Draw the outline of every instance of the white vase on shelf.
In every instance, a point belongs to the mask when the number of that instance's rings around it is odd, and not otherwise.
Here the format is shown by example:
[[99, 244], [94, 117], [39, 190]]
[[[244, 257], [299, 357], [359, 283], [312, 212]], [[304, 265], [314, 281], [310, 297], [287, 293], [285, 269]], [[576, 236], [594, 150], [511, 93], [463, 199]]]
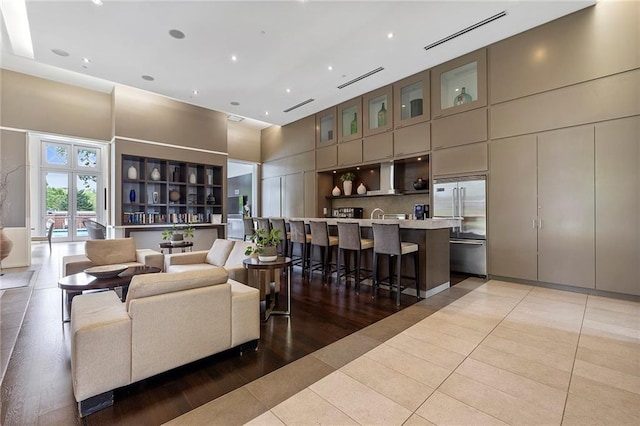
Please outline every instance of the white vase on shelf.
[[337, 185], [333, 188], [332, 193], [332, 195], [335, 196], [339, 196], [341, 195], [341, 191], [339, 187]]
[[137, 179], [137, 170], [133, 165], [128, 168], [128, 170], [127, 175], [128, 179], [134, 180]]
[[150, 176], [153, 181], [159, 181], [161, 177], [160, 170], [159, 172], [158, 168], [153, 168], [153, 169]]
[[357, 194], [362, 195], [366, 194], [367, 190], [363, 183], [359, 183], [361, 184], [357, 187]]
[[195, 173], [191, 173], [189, 179], [189, 180], [191, 184], [195, 184], [196, 182], [196, 177]]
[[349, 196], [347, 195], [351, 195], [352, 191], [352, 181], [347, 181], [346, 179], [343, 183], [343, 185], [344, 195]]

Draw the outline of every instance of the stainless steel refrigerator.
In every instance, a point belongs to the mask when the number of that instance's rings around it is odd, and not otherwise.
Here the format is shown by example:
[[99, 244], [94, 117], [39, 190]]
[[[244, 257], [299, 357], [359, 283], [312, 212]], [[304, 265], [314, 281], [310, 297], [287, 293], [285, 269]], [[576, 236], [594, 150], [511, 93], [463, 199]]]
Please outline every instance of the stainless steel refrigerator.
[[460, 178], [438, 179], [434, 181], [434, 196], [433, 217], [461, 217], [461, 227], [452, 228], [450, 238], [450, 271], [460, 272], [482, 276], [487, 276], [486, 255], [487, 250], [486, 243], [486, 176], [469, 176]]

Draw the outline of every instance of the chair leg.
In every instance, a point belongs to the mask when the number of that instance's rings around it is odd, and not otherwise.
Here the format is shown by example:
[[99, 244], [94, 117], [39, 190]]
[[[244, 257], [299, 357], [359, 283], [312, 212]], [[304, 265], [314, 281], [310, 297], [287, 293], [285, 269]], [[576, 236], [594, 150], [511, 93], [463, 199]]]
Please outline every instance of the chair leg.
[[420, 300], [420, 292], [419, 265], [419, 256], [418, 252], [414, 252], [414, 265], [416, 293], [417, 300]]
[[393, 275], [394, 277], [393, 270], [393, 255], [389, 255], [388, 258], [388, 267], [389, 287], [389, 297], [392, 297], [393, 287]]
[[401, 285], [401, 265], [402, 257], [403, 256], [400, 255], [396, 256], [397, 260], [397, 265], [396, 269], [397, 277], [397, 299], [396, 303], [399, 307], [400, 303]]
[[[337, 262], [338, 260], [337, 269], [337, 276], [336, 291], [338, 291], [341, 284], [342, 278], [340, 272], [342, 268], [344, 258], [346, 255], [345, 251], [341, 248], [339, 248], [338, 251], [338, 257]], [[346, 274], [346, 267], [345, 270], [345, 289], [346, 287], [346, 279], [347, 281]]]
[[360, 289], [360, 274], [361, 256], [361, 252], [359, 249], [355, 254], [356, 259], [355, 260], [355, 268], [356, 266], [355, 272], [356, 276], [355, 280], [355, 284], [356, 294], [359, 295]]
[[374, 251], [373, 258], [373, 263], [372, 267], [373, 271], [373, 276], [372, 295], [372, 299], [376, 298], [377, 293], [378, 283], [378, 254]]

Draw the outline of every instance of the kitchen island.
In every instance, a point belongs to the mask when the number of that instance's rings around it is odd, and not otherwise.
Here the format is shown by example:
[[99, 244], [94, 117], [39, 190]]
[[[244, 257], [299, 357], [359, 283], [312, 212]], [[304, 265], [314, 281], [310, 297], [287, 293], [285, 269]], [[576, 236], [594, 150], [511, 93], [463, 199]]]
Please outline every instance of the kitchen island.
[[[307, 223], [314, 221], [328, 222], [331, 235], [337, 235], [337, 222], [355, 222], [360, 224], [362, 237], [373, 239], [372, 223], [399, 223], [402, 241], [415, 243], [419, 245], [420, 273], [420, 281], [421, 297], [428, 297], [450, 287], [450, 259], [449, 244], [450, 228], [460, 226], [461, 220], [456, 218], [416, 220], [382, 219], [323, 218], [285, 218], [285, 220], [301, 220]], [[403, 275], [413, 275], [412, 259], [403, 259], [402, 268], [411, 272]], [[362, 264], [366, 268], [371, 269], [372, 260], [371, 256], [364, 255]], [[381, 261], [380, 270], [382, 276], [386, 275], [386, 266]], [[413, 290], [408, 288], [405, 293], [409, 293]], [[337, 256], [337, 248], [334, 255]]]

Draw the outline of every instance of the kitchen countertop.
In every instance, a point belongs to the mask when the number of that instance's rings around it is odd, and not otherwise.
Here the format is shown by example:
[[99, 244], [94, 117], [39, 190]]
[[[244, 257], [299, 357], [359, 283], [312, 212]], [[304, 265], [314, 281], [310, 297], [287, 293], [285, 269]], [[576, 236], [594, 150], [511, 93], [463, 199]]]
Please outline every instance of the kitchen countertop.
[[426, 230], [433, 229], [441, 229], [461, 226], [461, 218], [440, 218], [420, 220], [383, 219], [365, 219], [343, 218], [285, 218], [285, 220], [302, 220], [306, 222], [315, 221], [326, 221], [330, 225], [337, 225], [337, 222], [357, 222], [363, 227], [371, 227], [373, 223], [398, 223], [402, 229], [422, 229]]

